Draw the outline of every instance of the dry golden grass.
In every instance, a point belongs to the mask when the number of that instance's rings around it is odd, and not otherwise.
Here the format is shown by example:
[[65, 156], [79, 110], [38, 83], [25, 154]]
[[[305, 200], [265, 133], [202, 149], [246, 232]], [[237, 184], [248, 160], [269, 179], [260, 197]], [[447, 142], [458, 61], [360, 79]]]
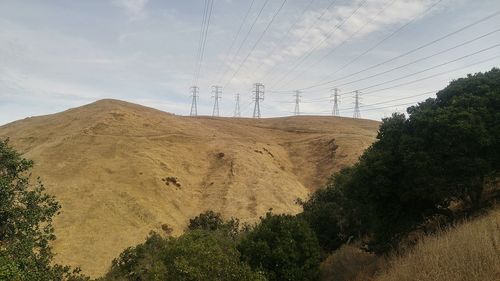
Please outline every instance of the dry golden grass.
[[433, 236], [423, 237], [419, 243], [402, 256], [390, 261], [386, 271], [374, 280], [382, 281], [500, 281], [500, 209], [497, 209], [488, 215], [445, 230]]
[[55, 220], [57, 240], [54, 244], [57, 262], [81, 267], [86, 274], [98, 276], [105, 272], [113, 259], [125, 248], [142, 242], [150, 230], [162, 231], [162, 225], [173, 227], [174, 236], [182, 232], [188, 219], [208, 209], [220, 212], [226, 217], [235, 216], [246, 222], [254, 222], [270, 208], [277, 213], [295, 213], [301, 210], [294, 202], [297, 198], [304, 198], [312, 190], [322, 185], [328, 176], [342, 167], [353, 164], [364, 149], [373, 142], [379, 123], [374, 121], [333, 117], [313, 117], [307, 116], [265, 119], [193, 117], [177, 116], [149, 108], [116, 100], [102, 100], [95, 103], [56, 114], [24, 119], [0, 127], [0, 138], [10, 137], [14, 146], [35, 162], [34, 175], [41, 177], [49, 192], [57, 196], [63, 207], [62, 212]]
[[359, 247], [349, 245], [345, 245], [333, 253], [322, 263], [320, 268], [321, 276], [321, 281], [357, 281], [372, 280], [372, 278], [383, 264], [384, 259], [373, 254], [360, 250]]

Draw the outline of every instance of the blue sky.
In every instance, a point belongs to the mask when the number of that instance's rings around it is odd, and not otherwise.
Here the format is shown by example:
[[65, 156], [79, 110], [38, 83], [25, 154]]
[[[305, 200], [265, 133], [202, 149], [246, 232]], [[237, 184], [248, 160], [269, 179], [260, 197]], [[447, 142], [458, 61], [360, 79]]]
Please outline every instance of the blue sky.
[[[500, 11], [500, 0], [462, 0], [253, 0], [246, 0], [214, 0], [205, 49], [197, 85], [200, 89], [199, 114], [210, 115], [212, 111], [211, 85], [222, 85], [221, 116], [233, 116], [234, 94], [240, 93], [242, 116], [251, 116], [253, 107], [251, 98], [252, 84], [259, 81], [265, 85], [265, 98], [262, 104], [262, 117], [291, 115], [294, 108], [292, 90], [302, 89], [301, 111], [305, 114], [330, 115], [333, 106], [329, 99], [333, 86], [341, 89], [340, 112], [342, 116], [353, 116], [353, 90], [361, 90], [361, 114], [363, 118], [379, 119], [395, 111], [404, 111], [407, 105], [433, 95], [433, 91], [443, 88], [454, 78], [500, 66], [500, 15], [495, 15], [440, 40], [444, 36]], [[191, 100], [189, 90], [193, 83], [205, 0], [164, 1], [160, 0], [118, 0], [60, 1], [0, 0], [0, 124], [31, 116], [53, 113], [105, 98], [114, 98], [142, 104], [180, 115], [189, 114]], [[429, 46], [412, 51], [425, 44]], [[242, 22], [248, 10], [248, 17]]]

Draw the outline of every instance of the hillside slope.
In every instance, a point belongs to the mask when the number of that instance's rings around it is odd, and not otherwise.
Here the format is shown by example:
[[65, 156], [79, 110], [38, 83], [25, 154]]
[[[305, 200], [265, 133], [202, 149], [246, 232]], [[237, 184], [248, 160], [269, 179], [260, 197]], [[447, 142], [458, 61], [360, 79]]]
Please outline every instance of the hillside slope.
[[57, 261], [74, 266], [81, 266], [84, 272], [93, 276], [101, 275], [124, 248], [141, 242], [151, 230], [160, 231], [165, 224], [173, 228], [175, 234], [182, 232], [189, 218], [209, 209], [221, 212], [226, 217], [234, 216], [251, 223], [271, 208], [276, 212], [299, 212], [299, 207], [293, 202], [298, 198], [304, 198], [312, 190], [321, 186], [328, 176], [342, 167], [353, 163], [361, 153], [374, 139], [379, 123], [374, 121], [331, 117], [295, 117], [264, 119], [189, 117], [176, 116], [153, 109], [117, 100], [102, 100], [91, 104], [52, 115], [28, 118], [0, 127], [0, 138], [10, 137], [12, 144], [28, 158], [35, 160], [34, 175], [41, 177], [49, 192], [57, 196], [63, 207], [62, 212], [55, 220], [57, 240], [54, 246]]

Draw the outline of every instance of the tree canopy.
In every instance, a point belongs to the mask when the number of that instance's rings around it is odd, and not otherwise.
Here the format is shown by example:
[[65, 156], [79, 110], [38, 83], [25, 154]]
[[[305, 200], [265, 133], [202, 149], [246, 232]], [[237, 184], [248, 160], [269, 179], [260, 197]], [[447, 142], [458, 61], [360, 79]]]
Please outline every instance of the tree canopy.
[[366, 150], [354, 166], [343, 170], [332, 179], [326, 189], [317, 192], [304, 205], [304, 217], [310, 224], [318, 235], [323, 249], [332, 250], [336, 248], [352, 235], [371, 237], [371, 243], [384, 250], [393, 241], [431, 216], [438, 214], [449, 214], [451, 202], [461, 202], [473, 209], [479, 206], [485, 185], [498, 177], [500, 153], [500, 81], [500, 69], [494, 69], [485, 73], [480, 73], [453, 81], [444, 89], [438, 92], [436, 98], [430, 98], [407, 110], [408, 115], [395, 113], [391, 117], [383, 119], [375, 143]]
[[253, 269], [264, 271], [266, 276], [270, 281], [317, 280], [320, 257], [319, 245], [314, 233], [307, 224], [306, 222], [299, 218], [289, 215], [275, 215], [268, 213], [242, 240], [238, 246], [238, 248], [242, 255], [242, 259], [247, 262]]
[[194, 230], [186, 233], [177, 238], [171, 237], [163, 237], [157, 234], [153, 233], [148, 237], [145, 243], [126, 249], [118, 258], [113, 261], [111, 270], [104, 280], [130, 280], [195, 281], [213, 280], [228, 281], [251, 281], [266, 280], [262, 274], [252, 271], [249, 266], [240, 260], [240, 255], [236, 248], [235, 240], [219, 232], [200, 230]]
[[37, 179], [36, 183], [32, 183], [29, 172], [33, 165], [32, 161], [22, 158], [19, 153], [9, 146], [8, 140], [0, 140], [0, 280], [86, 280], [87, 278], [78, 274], [78, 269], [71, 271], [69, 267], [57, 265], [52, 265], [53, 254], [49, 243], [55, 239], [54, 230], [51, 219], [60, 211], [60, 205], [53, 196], [47, 194], [41, 181]]

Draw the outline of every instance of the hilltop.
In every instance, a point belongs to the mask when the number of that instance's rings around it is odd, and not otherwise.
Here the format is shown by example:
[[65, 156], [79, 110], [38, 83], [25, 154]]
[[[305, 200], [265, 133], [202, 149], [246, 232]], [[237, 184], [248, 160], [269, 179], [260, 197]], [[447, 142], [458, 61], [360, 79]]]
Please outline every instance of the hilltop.
[[54, 245], [56, 261], [73, 266], [81, 266], [85, 273], [94, 276], [104, 273], [112, 260], [125, 248], [143, 241], [149, 231], [172, 228], [175, 235], [182, 232], [189, 218], [209, 209], [220, 212], [226, 217], [238, 217], [244, 222], [253, 222], [271, 208], [276, 213], [297, 213], [301, 208], [294, 203], [297, 198], [303, 198], [324, 184], [329, 175], [343, 167], [353, 164], [361, 154], [374, 140], [379, 123], [375, 121], [335, 117], [306, 116], [264, 119], [193, 117], [177, 116], [147, 107], [116, 100], [101, 100], [94, 103], [51, 115], [27, 118], [0, 127], [0, 138], [10, 137], [12, 144], [28, 158], [35, 161], [34, 175], [40, 176], [50, 193], [56, 195], [62, 206], [62, 212], [55, 221], [57, 239]]

